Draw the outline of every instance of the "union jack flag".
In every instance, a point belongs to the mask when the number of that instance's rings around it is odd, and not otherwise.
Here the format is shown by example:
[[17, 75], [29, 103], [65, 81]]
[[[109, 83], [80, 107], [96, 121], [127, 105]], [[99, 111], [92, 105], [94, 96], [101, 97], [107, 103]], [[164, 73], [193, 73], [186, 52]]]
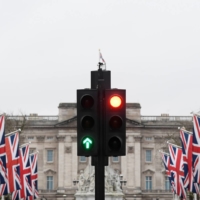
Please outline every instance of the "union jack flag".
[[174, 178], [170, 171], [170, 158], [169, 154], [164, 152], [160, 151], [162, 159], [165, 169], [167, 175], [169, 179], [169, 183], [170, 181], [172, 191], [175, 192], [174, 179]]
[[8, 179], [6, 179], [6, 183], [5, 184], [1, 184], [0, 187], [0, 196], [9, 194], [10, 193], [9, 190], [8, 183]]
[[23, 199], [21, 197], [20, 190], [17, 190], [13, 192], [12, 195], [12, 200], [18, 200]]
[[29, 196], [32, 196], [31, 178], [31, 170], [29, 158], [29, 144], [27, 144], [24, 146], [19, 148], [20, 160], [20, 170], [21, 184], [22, 188], [19, 190], [13, 192], [12, 195], [12, 199], [15, 200], [19, 199], [20, 198], [25, 198]]
[[6, 182], [7, 177], [6, 174], [6, 156], [5, 139], [5, 117], [6, 116], [2, 115], [0, 117], [0, 184], [5, 184]]
[[188, 188], [190, 192], [192, 192], [193, 178], [192, 161], [192, 145], [193, 137], [192, 133], [182, 129], [180, 131], [180, 137], [182, 145], [182, 149], [183, 159], [184, 166], [185, 184], [185, 188]]
[[31, 169], [31, 175], [32, 181], [33, 191], [34, 199], [35, 199], [39, 198], [38, 185], [38, 171], [37, 166], [38, 158], [38, 154], [34, 153], [36, 154], [32, 154], [30, 155]]
[[30, 154], [29, 159], [30, 159], [31, 169], [31, 174], [32, 186], [33, 196], [29, 196], [27, 199], [27, 200], [31, 200], [39, 198], [38, 187], [38, 172], [37, 168], [38, 154], [36, 153], [32, 153], [34, 154]]
[[14, 133], [5, 137], [6, 151], [7, 159], [7, 163], [8, 169], [7, 167], [8, 185], [9, 189], [7, 189], [11, 192], [21, 189], [20, 176], [20, 169], [19, 152], [18, 148], [19, 144], [19, 134], [18, 132], [14, 132]]
[[194, 178], [195, 179], [194, 182], [195, 182], [199, 184], [200, 184], [200, 116], [194, 115], [193, 116], [193, 145], [192, 150], [193, 158], [193, 162]]
[[172, 144], [168, 142], [169, 151], [170, 157], [170, 168], [169, 168], [171, 172], [173, 177], [174, 177], [175, 191], [178, 196], [184, 198], [186, 198], [186, 192], [184, 186], [185, 179], [184, 177], [183, 162], [183, 158], [182, 149], [179, 147]]

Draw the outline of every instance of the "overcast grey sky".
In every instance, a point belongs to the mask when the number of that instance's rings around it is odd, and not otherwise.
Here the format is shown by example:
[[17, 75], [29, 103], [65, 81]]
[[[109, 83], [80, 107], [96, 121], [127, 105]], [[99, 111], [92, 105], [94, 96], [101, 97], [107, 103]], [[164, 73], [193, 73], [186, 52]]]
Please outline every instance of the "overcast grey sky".
[[97, 70], [97, 65], [99, 58], [98, 50], [100, 49], [107, 64], [107, 70], [111, 70], [112, 81], [110, 85], [114, 88], [126, 89], [127, 95], [127, 102], [140, 102], [142, 115], [159, 115], [164, 112], [173, 115], [190, 115], [191, 110], [196, 112], [200, 110], [200, 83], [200, 0], [194, 0], [92, 0], [22, 0], [0, 0], [0, 83], [1, 87], [0, 112], [4, 112], [17, 114], [21, 111], [26, 114], [35, 113], [42, 115], [57, 115], [59, 102], [76, 102], [76, 90], [90, 87], [90, 71]]

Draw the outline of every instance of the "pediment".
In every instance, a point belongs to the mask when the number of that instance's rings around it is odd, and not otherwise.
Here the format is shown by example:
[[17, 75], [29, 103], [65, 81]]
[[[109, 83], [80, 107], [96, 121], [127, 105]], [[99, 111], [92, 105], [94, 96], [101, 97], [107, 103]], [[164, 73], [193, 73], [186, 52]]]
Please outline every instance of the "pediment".
[[49, 169], [44, 170], [44, 173], [47, 174], [56, 174], [56, 171], [53, 170], [49, 168]]
[[145, 170], [141, 173], [148, 174], [154, 174], [155, 172], [155, 171], [151, 169], [147, 169]]
[[[72, 127], [76, 127], [77, 123], [77, 116], [74, 117], [63, 121], [62, 121], [54, 125], [54, 126], [59, 127], [64, 127], [62, 126], [66, 127], [67, 126]], [[141, 123], [135, 120], [130, 119], [126, 118], [126, 126], [130, 127], [137, 126], [143, 126]]]
[[74, 117], [63, 121], [62, 121], [54, 125], [54, 126], [59, 127], [67, 126], [71, 127], [75, 127], [77, 124], [77, 116]]

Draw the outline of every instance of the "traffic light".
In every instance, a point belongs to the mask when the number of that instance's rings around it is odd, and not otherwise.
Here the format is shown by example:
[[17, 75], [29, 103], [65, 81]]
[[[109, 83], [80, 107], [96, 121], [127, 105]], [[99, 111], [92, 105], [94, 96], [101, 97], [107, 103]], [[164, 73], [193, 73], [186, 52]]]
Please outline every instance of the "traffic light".
[[118, 89], [108, 89], [106, 90], [105, 91], [105, 119], [104, 123], [105, 127], [105, 155], [110, 156], [119, 156], [126, 155], [126, 90]]
[[98, 115], [98, 91], [94, 89], [85, 89], [81, 90], [77, 90], [77, 148], [78, 156], [90, 156], [97, 155], [98, 151], [98, 132], [99, 128]]

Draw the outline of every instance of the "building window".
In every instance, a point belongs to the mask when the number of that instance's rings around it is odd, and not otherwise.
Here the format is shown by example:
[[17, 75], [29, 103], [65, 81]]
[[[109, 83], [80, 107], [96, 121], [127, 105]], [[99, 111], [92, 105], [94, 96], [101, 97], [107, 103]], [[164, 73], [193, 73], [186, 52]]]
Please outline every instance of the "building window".
[[150, 176], [146, 176], [146, 190], [152, 190], [152, 177]]
[[53, 190], [53, 176], [47, 176], [47, 190]]
[[152, 151], [150, 150], [146, 150], [146, 162], [151, 162], [152, 160], [152, 156], [151, 155]]
[[80, 156], [80, 160], [79, 158], [80, 162], [86, 162], [87, 160], [88, 159], [84, 156]]
[[47, 162], [53, 162], [53, 150], [47, 150]]
[[165, 176], [165, 190], [171, 190], [171, 185], [169, 181], [169, 177]]
[[28, 136], [28, 140], [34, 140], [34, 136]]
[[148, 141], [152, 141], [152, 137], [145, 137], [145, 140]]
[[112, 157], [112, 162], [119, 162], [119, 157], [117, 155], [116, 157]]

